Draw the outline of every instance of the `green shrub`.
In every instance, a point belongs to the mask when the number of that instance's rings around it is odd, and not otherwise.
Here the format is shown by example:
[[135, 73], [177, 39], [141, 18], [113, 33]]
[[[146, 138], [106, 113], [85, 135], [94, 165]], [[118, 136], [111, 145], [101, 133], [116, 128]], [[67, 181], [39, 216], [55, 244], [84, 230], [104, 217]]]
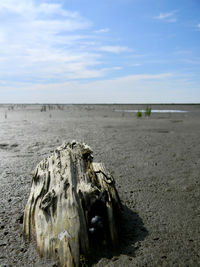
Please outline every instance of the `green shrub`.
[[138, 110], [138, 112], [136, 114], [137, 118], [143, 117], [142, 116], [142, 112]]
[[150, 116], [151, 114], [151, 108], [150, 107], [146, 107], [145, 112], [145, 116]]

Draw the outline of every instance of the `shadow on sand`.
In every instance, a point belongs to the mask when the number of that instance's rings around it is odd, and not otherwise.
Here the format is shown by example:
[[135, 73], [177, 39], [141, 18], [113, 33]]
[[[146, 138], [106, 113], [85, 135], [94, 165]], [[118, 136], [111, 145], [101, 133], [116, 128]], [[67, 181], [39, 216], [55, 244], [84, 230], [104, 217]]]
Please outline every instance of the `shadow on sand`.
[[135, 252], [139, 247], [140, 244], [139, 241], [143, 241], [148, 234], [147, 230], [144, 226], [143, 222], [139, 215], [131, 210], [127, 206], [123, 205], [122, 214], [121, 218], [119, 220], [120, 238], [119, 236], [120, 244], [119, 248], [117, 251], [113, 251], [110, 246], [106, 246], [97, 248], [93, 252], [90, 258], [90, 260], [87, 266], [91, 266], [96, 263], [102, 258], [104, 258], [117, 260], [119, 255], [123, 254], [131, 257], [135, 257]]

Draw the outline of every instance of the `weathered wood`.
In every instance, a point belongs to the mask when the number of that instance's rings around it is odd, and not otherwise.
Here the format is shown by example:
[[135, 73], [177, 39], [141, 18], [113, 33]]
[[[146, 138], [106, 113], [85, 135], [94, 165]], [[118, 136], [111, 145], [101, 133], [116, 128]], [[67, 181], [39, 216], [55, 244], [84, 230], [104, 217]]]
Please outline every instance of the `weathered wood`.
[[31, 191], [24, 213], [23, 232], [25, 238], [30, 240], [35, 238], [38, 252], [41, 256], [52, 257], [56, 258], [61, 266], [79, 266], [80, 254], [88, 255], [93, 246], [94, 238], [98, 242], [109, 242], [115, 248], [118, 243], [118, 227], [117, 222], [121, 207], [120, 199], [115, 188], [115, 184], [113, 179], [102, 163], [93, 163], [92, 151], [89, 146], [74, 141], [70, 143], [65, 143], [59, 147], [48, 157], [40, 162], [36, 168], [33, 175]]

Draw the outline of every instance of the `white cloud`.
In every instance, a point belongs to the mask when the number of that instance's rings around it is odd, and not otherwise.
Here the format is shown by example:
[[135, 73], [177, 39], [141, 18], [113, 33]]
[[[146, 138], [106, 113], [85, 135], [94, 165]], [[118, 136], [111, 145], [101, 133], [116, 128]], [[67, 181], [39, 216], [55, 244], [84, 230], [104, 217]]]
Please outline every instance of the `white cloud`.
[[197, 26], [200, 30], [200, 22]]
[[106, 33], [110, 31], [110, 29], [108, 28], [104, 28], [102, 29], [96, 30], [95, 33], [100, 34], [102, 33]]
[[66, 17], [72, 18], [72, 19], [80, 17], [78, 13], [79, 12], [70, 12], [66, 10], [64, 10], [60, 4], [54, 4], [50, 3], [52, 4], [46, 3], [42, 3], [37, 9], [37, 11], [43, 13], [43, 14], [45, 13], [49, 15], [55, 15], [55, 14]]
[[31, 1], [19, 0], [21, 1], [13, 0], [1, 0], [0, 3], [0, 11], [18, 13], [22, 14], [21, 13], [24, 11], [30, 10], [29, 11], [33, 8], [33, 1], [29, 0]]
[[169, 22], [175, 22], [177, 21], [177, 17], [176, 19], [175, 14], [177, 11], [171, 11], [173, 12], [164, 13], [160, 13], [159, 16], [154, 17], [154, 19], [163, 20]]
[[173, 12], [169, 13], [160, 13], [160, 15], [155, 18], [160, 19], [162, 19], [160, 20], [168, 18], [172, 16], [173, 16]]
[[0, 3], [0, 11], [7, 12], [11, 12], [17, 14], [17, 12], [21, 16], [26, 16], [26, 15], [30, 16], [32, 14], [33, 16], [38, 15], [54, 15], [56, 14], [60, 16], [68, 17], [72, 18], [76, 18], [80, 17], [78, 13], [65, 10], [63, 8], [61, 4], [53, 3], [47, 3], [40, 1], [41, 2], [38, 6], [34, 0], [19, 0], [21, 1], [15, 0], [1, 0]]
[[101, 51], [108, 52], [118, 54], [122, 52], [126, 52], [131, 50], [127, 47], [125, 46], [103, 46], [98, 49]]
[[[67, 10], [62, 6], [61, 2], [52, 1], [52, 2], [28, 0], [0, 0], [0, 7], [0, 71], [5, 80], [10, 81], [20, 81], [32, 80], [33, 83], [37, 83], [37, 80], [42, 80], [48, 83], [48, 79], [59, 79], [64, 82], [70, 79], [79, 79], [98, 78], [106, 75], [108, 70], [100, 65], [103, 63], [104, 52], [119, 53], [127, 50], [127, 48], [118, 46], [114, 47], [110, 46], [103, 46], [104, 39], [98, 39], [98, 44], [95, 38], [99, 38], [94, 33], [92, 22], [82, 16], [77, 12]], [[110, 28], [103, 28], [98, 31], [100, 33], [108, 32]], [[98, 45], [106, 49], [97, 50]]]

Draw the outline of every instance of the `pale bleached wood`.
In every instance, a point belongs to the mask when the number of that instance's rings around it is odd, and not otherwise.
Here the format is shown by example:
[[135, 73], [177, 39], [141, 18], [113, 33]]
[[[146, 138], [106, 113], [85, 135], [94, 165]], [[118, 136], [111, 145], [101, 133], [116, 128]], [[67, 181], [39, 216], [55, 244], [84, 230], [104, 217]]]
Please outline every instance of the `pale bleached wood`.
[[114, 248], [118, 245], [118, 234], [117, 217], [120, 213], [121, 205], [115, 186], [114, 180], [106, 169], [102, 163], [92, 163], [92, 151], [89, 146], [74, 141], [70, 143], [65, 143], [59, 147], [48, 157], [40, 162], [34, 171], [30, 195], [24, 212], [23, 233], [25, 238], [30, 240], [35, 239], [40, 256], [51, 257], [56, 258], [61, 266], [68, 267], [79, 266], [80, 254], [88, 255], [91, 249], [89, 229], [92, 216], [97, 215], [104, 217], [104, 226], [108, 229], [106, 237], [112, 244]]

